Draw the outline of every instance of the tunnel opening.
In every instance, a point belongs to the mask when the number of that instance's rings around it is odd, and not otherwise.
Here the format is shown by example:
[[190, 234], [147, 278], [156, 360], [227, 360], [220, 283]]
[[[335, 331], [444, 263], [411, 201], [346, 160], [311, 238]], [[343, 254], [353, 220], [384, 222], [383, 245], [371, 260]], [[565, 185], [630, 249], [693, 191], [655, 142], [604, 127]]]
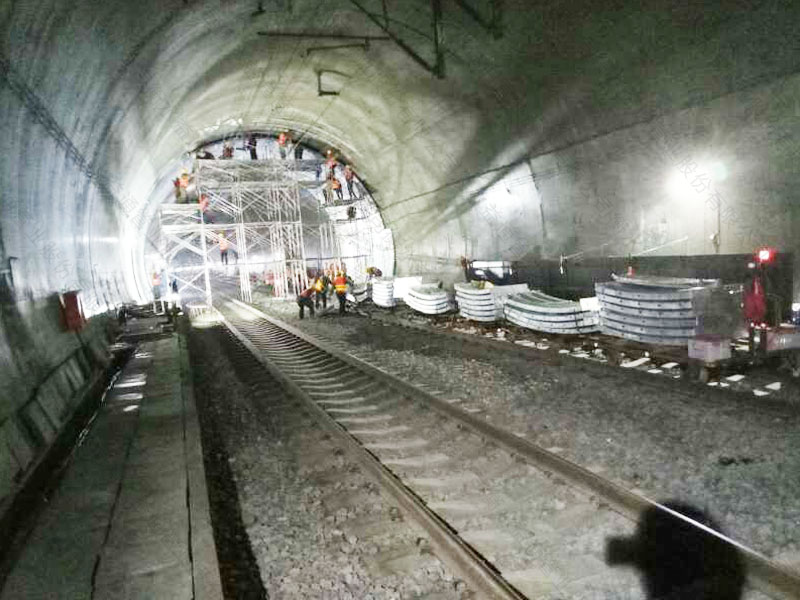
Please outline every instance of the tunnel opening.
[[355, 283], [361, 284], [369, 278], [368, 269], [375, 268], [389, 276], [394, 273], [394, 249], [391, 229], [386, 228], [369, 186], [337, 151], [318, 142], [293, 141], [290, 132], [235, 132], [201, 143], [181, 161], [181, 174], [172, 180], [172, 190], [166, 198], [150, 197], [159, 206], [147, 236], [160, 241], [143, 258], [145, 273], [152, 275], [152, 292], [160, 298], [173, 294], [185, 300], [211, 302], [211, 272], [239, 279], [239, 296], [249, 300], [254, 286], [278, 298], [293, 298], [317, 275], [346, 269]]

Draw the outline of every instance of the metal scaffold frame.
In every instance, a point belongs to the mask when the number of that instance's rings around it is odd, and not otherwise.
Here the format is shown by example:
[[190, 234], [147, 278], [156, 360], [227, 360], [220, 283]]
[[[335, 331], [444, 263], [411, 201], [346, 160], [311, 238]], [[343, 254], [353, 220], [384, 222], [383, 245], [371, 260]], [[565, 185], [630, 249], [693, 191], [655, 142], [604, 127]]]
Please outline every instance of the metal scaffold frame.
[[[258, 268], [271, 275], [275, 297], [287, 298], [308, 286], [300, 202], [300, 190], [292, 160], [200, 160], [195, 161], [194, 175], [198, 198], [207, 200], [210, 211], [204, 214], [200, 204], [164, 204], [161, 210], [162, 232], [166, 241], [165, 256], [171, 265], [181, 251], [200, 258], [189, 265], [176, 265], [171, 269], [183, 286], [202, 292], [207, 303], [211, 302], [210, 276], [211, 263], [209, 255], [224, 237], [236, 256], [241, 298], [245, 301], [252, 302], [251, 275]], [[205, 282], [205, 290], [196, 285], [202, 274]]]
[[163, 247], [163, 255], [173, 276], [179, 283], [179, 292], [183, 295], [187, 290], [201, 294], [206, 304], [210, 306], [212, 300], [208, 262], [208, 236], [215, 233], [206, 230], [200, 206], [196, 204], [163, 204], [160, 209], [160, 225]]

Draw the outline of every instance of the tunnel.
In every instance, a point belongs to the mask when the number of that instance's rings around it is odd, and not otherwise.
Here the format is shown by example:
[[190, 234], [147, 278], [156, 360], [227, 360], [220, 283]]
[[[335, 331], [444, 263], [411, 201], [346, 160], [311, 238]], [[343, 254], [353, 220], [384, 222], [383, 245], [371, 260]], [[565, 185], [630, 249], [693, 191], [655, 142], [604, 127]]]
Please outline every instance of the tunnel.
[[[450, 289], [464, 278], [464, 265], [475, 259], [513, 264], [532, 288], [547, 281], [548, 293], [573, 300], [594, 294], [595, 274], [651, 266], [655, 275], [726, 278], [736, 283], [759, 248], [778, 254], [780, 269], [772, 282], [781, 295], [777, 321], [789, 321], [800, 300], [800, 170], [799, 3], [777, 0], [752, 4], [734, 0], [683, 2], [472, 0], [145, 0], [131, 2], [0, 0], [0, 141], [0, 462], [0, 510], [17, 512], [30, 478], [86, 409], [73, 397], [88, 386], [92, 369], [112, 367], [109, 351], [119, 307], [152, 304], [152, 273], [167, 264], [159, 253], [159, 214], [182, 170], [196, 169], [198, 152], [257, 134], [263, 150], [288, 131], [315, 161], [332, 152], [356, 173], [372, 212], [369, 235], [374, 252], [358, 264], [357, 281], [365, 280], [364, 267], [377, 265], [386, 277], [424, 277]], [[781, 431], [795, 420], [796, 388], [784, 383], [788, 408], [772, 407]], [[798, 569], [797, 531], [780, 542], [780, 559]], [[376, 334], [390, 352], [408, 351], [415, 342]], [[69, 302], [78, 302], [85, 322], [77, 329], [65, 322]], [[479, 361], [493, 353], [487, 349], [463, 351]], [[308, 257], [323, 252], [307, 235]], [[797, 465], [797, 455], [785, 455], [782, 469]], [[787, 500], [786, 514], [797, 515], [795, 502]], [[230, 314], [245, 320], [241, 306]], [[756, 547], [770, 535], [761, 531]]]

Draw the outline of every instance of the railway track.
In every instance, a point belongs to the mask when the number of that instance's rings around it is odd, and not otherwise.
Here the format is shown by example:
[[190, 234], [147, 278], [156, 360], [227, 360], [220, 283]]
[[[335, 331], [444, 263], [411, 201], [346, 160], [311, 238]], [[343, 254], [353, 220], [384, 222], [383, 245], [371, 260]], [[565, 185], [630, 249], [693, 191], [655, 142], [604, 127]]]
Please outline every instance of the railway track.
[[402, 518], [402, 513], [370, 475], [344, 453], [338, 442], [304, 409], [302, 401], [289, 394], [227, 328], [221, 326], [193, 328], [189, 336], [207, 461], [211, 462], [212, 515], [226, 598], [328, 598], [347, 599], [411, 597], [428, 600], [454, 600], [474, 598], [469, 588], [432, 553], [425, 534], [418, 525]]
[[[636, 520], [644, 510], [656, 510], [694, 527], [699, 525], [500, 428], [458, 406], [457, 399], [445, 399], [391, 375], [240, 302], [231, 299], [218, 304], [221, 317], [233, 334], [297, 397], [305, 399], [312, 413], [427, 531], [439, 556], [455, 570], [484, 598], [641, 598], [638, 580], [630, 570], [608, 568], [603, 558], [607, 538], [632, 532]], [[752, 588], [747, 598], [800, 598], [800, 577], [775, 565], [758, 554], [706, 529], [702, 533], [737, 549], [744, 561]]]

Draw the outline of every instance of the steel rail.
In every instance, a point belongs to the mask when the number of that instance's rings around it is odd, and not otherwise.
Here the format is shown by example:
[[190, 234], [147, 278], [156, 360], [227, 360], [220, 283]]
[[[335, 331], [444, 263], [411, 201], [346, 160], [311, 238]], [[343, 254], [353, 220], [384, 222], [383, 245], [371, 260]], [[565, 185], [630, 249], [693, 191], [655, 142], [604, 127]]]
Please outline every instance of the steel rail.
[[423, 400], [438, 412], [456, 420], [469, 429], [542, 470], [555, 472], [575, 486], [601, 496], [603, 500], [623, 515], [635, 521], [647, 509], [654, 508], [683, 521], [732, 546], [740, 553], [745, 564], [750, 585], [773, 598], [784, 600], [797, 600], [800, 596], [800, 573], [775, 563], [756, 551], [710, 528], [641, 495], [636, 494], [574, 463], [468, 413], [418, 387], [403, 380], [379, 368], [354, 357], [326, 342], [313, 337], [300, 330], [245, 303], [232, 299], [236, 305], [249, 311], [275, 326], [296, 336], [350, 365], [379, 379], [409, 398]]
[[496, 569], [470, 546], [460, 538], [448, 523], [428, 508], [423, 500], [407, 487], [369, 451], [365, 448], [325, 411], [311, 396], [289, 377], [257, 348], [249, 338], [235, 327], [221, 312], [217, 311], [221, 320], [229, 330], [253, 355], [293, 396], [303, 401], [305, 407], [309, 409], [323, 428], [337, 438], [346, 448], [351, 457], [364, 467], [398, 503], [414, 521], [425, 529], [440, 557], [462, 576], [467, 583], [483, 598], [491, 600], [526, 600], [525, 596], [508, 583]]

